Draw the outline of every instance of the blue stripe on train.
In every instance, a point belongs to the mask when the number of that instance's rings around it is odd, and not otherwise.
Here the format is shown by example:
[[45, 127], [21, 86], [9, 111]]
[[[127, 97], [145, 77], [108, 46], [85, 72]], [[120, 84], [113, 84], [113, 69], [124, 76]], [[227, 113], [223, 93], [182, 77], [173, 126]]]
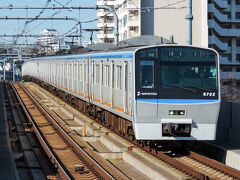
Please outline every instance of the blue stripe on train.
[[218, 102], [218, 99], [136, 99], [136, 101], [141, 102], [157, 103], [171, 103], [178, 104], [199, 103], [209, 103]]

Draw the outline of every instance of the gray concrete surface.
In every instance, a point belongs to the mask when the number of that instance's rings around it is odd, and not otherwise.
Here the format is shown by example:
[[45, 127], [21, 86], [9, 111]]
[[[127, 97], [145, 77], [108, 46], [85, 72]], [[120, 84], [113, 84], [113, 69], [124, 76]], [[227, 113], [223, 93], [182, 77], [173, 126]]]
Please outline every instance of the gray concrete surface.
[[7, 124], [6, 113], [4, 105], [4, 100], [3, 96], [2, 85], [0, 81], [0, 180], [18, 180], [19, 178], [16, 167], [9, 141], [8, 125]]
[[240, 103], [234, 102], [232, 102], [222, 101], [221, 106], [218, 122], [217, 127], [217, 140], [224, 141], [235, 144], [240, 146]]

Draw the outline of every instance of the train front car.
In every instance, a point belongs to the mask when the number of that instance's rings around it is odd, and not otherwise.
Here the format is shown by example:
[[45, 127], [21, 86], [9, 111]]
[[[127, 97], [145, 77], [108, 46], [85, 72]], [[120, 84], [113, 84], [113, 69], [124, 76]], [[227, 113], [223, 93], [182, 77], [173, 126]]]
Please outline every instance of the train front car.
[[214, 140], [216, 135], [216, 128], [220, 105], [219, 68], [218, 54], [214, 50], [194, 47], [190, 46], [177, 46], [168, 45], [138, 49], [135, 53], [135, 93], [133, 125], [136, 139], [147, 140]]

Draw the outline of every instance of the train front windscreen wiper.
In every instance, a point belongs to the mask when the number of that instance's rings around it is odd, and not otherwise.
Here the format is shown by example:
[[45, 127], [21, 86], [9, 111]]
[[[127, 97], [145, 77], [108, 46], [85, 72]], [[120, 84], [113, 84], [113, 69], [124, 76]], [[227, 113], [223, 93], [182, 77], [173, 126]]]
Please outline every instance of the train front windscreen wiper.
[[181, 89], [182, 89], [189, 92], [196, 92], [196, 90], [191, 88], [190, 86], [190, 88], [188, 87], [179, 86], [175, 85], [170, 85], [166, 87], [176, 88]]
[[212, 90], [205, 88], [193, 86], [187, 86], [183, 88], [191, 88], [197, 90], [206, 91], [207, 92], [211, 92]]

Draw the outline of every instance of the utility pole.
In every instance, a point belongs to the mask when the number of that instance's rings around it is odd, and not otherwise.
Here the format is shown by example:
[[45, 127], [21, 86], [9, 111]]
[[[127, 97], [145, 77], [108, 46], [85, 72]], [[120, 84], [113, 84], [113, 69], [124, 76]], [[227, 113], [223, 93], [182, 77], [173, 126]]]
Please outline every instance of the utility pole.
[[187, 25], [187, 39], [186, 37], [187, 44], [192, 45], [192, 22], [193, 18], [192, 11], [192, 0], [186, 0], [186, 9], [187, 9], [186, 13], [186, 17], [185, 17]]

